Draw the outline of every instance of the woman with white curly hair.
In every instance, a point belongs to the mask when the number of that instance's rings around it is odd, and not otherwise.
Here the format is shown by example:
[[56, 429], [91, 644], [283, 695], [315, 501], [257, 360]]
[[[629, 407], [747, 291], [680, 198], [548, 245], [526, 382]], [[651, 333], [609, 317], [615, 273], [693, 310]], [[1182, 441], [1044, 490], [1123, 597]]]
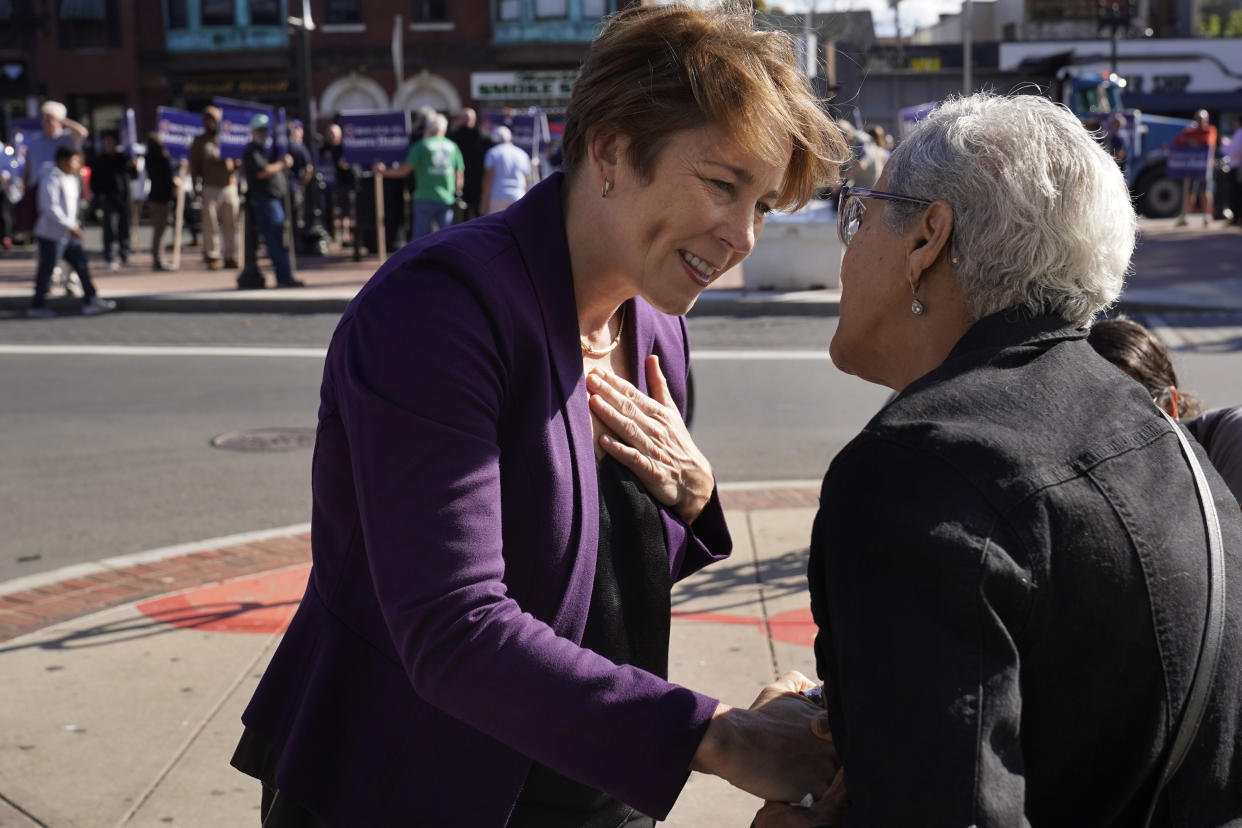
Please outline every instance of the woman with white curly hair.
[[899, 392], [835, 458], [825, 477], [808, 573], [818, 634], [815, 654], [849, 798], [839, 784], [809, 811], [769, 804], [759, 825], [1049, 826], [1235, 825], [1242, 812], [1242, 520], [1233, 498], [1198, 446], [1191, 447], [1143, 389], [1096, 354], [1086, 340], [1091, 319], [1119, 296], [1134, 244], [1136, 221], [1125, 183], [1116, 165], [1067, 109], [1036, 97], [978, 95], [947, 101], [898, 146], [874, 189], [841, 192], [842, 299], [831, 355], [838, 368]]

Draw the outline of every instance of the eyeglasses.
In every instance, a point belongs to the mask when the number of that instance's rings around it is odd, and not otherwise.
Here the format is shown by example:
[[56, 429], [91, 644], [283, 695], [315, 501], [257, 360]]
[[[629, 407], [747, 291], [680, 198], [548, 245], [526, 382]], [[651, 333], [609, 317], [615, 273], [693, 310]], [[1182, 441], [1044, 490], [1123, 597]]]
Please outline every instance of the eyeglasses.
[[933, 201], [866, 188], [843, 186], [839, 192], [837, 224], [838, 236], [844, 246], [848, 246], [858, 229], [866, 209], [863, 198], [871, 198], [920, 204], [930, 206]]

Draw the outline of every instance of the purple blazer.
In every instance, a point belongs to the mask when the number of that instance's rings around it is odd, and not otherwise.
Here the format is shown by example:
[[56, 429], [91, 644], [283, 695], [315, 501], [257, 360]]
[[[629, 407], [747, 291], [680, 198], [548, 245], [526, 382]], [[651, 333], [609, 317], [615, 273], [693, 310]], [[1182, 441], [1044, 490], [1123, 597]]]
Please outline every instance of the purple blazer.
[[[563, 178], [546, 179], [508, 211], [438, 232], [403, 249], [383, 265], [345, 311], [326, 358], [313, 467], [312, 568], [308, 591], [242, 719], [278, 752], [278, 786], [332, 825], [504, 825], [534, 759], [661, 819], [668, 814], [717, 701], [579, 647], [592, 590], [598, 530], [597, 480], [562, 206]], [[633, 299], [622, 342], [640, 388], [646, 385], [640, 358], [657, 353], [679, 405], [683, 406], [688, 352], [685, 322]], [[672, 573], [678, 579], [731, 552], [731, 543], [716, 494], [692, 528], [661, 508]]]

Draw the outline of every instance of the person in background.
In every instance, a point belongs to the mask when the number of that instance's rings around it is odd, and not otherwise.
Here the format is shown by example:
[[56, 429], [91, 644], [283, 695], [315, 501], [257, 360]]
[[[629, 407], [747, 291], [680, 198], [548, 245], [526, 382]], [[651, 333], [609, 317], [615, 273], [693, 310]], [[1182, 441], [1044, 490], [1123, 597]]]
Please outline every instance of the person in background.
[[[58, 150], [66, 148], [79, 149], [88, 132], [81, 124], [67, 118], [66, 108], [61, 102], [47, 101], [41, 106], [41, 133], [27, 137], [25, 148], [24, 193], [14, 210], [15, 222], [18, 228], [24, 231], [32, 231], [38, 224], [41, 218], [38, 209], [43, 178], [56, 169]], [[54, 251], [39, 244], [39, 258], [36, 265], [36, 273], [42, 272], [46, 267], [50, 275], [56, 261], [45, 262], [42, 257], [45, 252], [51, 255]]]
[[411, 240], [415, 240], [452, 224], [455, 204], [464, 182], [464, 163], [460, 149], [446, 137], [447, 119], [441, 114], [431, 113], [426, 122], [427, 126], [424, 137], [412, 146], [404, 162], [396, 168], [387, 168], [381, 163], [376, 165], [375, 172], [385, 178], [404, 178], [412, 173], [416, 176], [411, 233]]
[[0, 249], [7, 251], [12, 250], [13, 246], [12, 236], [14, 232], [13, 221], [13, 203], [10, 197], [15, 177], [10, 166], [10, 158], [6, 151], [9, 147], [0, 140]]
[[103, 250], [107, 269], [113, 271], [128, 263], [130, 252], [132, 197], [131, 183], [138, 175], [136, 161], [121, 150], [119, 143], [119, 133], [115, 130], [106, 130], [101, 135], [102, 151], [95, 159], [91, 169], [91, 189], [96, 201], [102, 212], [103, 236]]
[[1227, 158], [1230, 168], [1231, 185], [1230, 190], [1229, 205], [1232, 212], [1230, 223], [1235, 226], [1242, 226], [1242, 116], [1236, 116], [1235, 121], [1235, 129], [1230, 139]]
[[484, 214], [500, 212], [523, 196], [531, 184], [531, 162], [528, 153], [512, 144], [512, 133], [508, 127], [500, 126], [493, 131], [498, 143], [487, 151], [484, 161], [485, 169], [482, 188], [485, 199]]
[[214, 106], [206, 106], [201, 114], [204, 131], [193, 139], [189, 152], [190, 175], [200, 188], [203, 220], [203, 253], [208, 269], [237, 268], [240, 225], [240, 202], [234, 172], [240, 166], [236, 160], [222, 157], [220, 131], [221, 110]]
[[270, 118], [265, 114], [256, 114], [250, 122], [251, 140], [243, 151], [242, 164], [247, 186], [246, 196], [259, 233], [276, 272], [276, 287], [281, 288], [303, 287], [304, 283], [293, 276], [290, 258], [284, 235], [287, 171], [292, 167], [293, 159], [289, 154], [275, 160], [271, 159], [266, 145], [270, 126]]
[[158, 271], [172, 271], [172, 267], [163, 261], [163, 236], [175, 204], [175, 188], [181, 186], [181, 179], [174, 176], [171, 159], [157, 132], [150, 132], [147, 137], [146, 172], [150, 186], [147, 197], [147, 211], [152, 227], [152, 250], [153, 268]]
[[1188, 225], [1188, 214], [1197, 206], [1202, 210], [1203, 226], [1210, 225], [1214, 212], [1213, 202], [1214, 180], [1214, 153], [1217, 141], [1217, 129], [1209, 123], [1209, 113], [1201, 108], [1195, 115], [1194, 123], [1183, 130], [1174, 140], [1174, 145], [1208, 148], [1206, 167], [1203, 174], [1183, 181], [1183, 198], [1182, 209], [1175, 224], [1179, 227]]
[[[342, 245], [352, 242], [355, 191], [357, 179], [354, 167], [345, 159], [342, 132], [340, 125], [333, 122], [327, 129], [320, 152], [320, 167], [330, 188], [330, 207], [336, 215], [330, 222], [334, 236]], [[337, 230], [337, 218], [341, 224]]]
[[883, 168], [890, 154], [888, 146], [888, 137], [883, 127], [877, 124], [873, 124], [866, 127], [865, 132], [871, 139], [873, 150], [873, 157], [875, 165], [875, 172], [877, 177], [882, 174]]
[[684, 314], [714, 279], [750, 254], [769, 210], [799, 207], [835, 174], [847, 151], [796, 63], [789, 35], [756, 29], [752, 13], [665, 6], [631, 6], [611, 17], [590, 48], [565, 113], [566, 173], [547, 177], [509, 210], [441, 230], [407, 245], [383, 264], [343, 314], [327, 352], [313, 474], [312, 569], [307, 592], [243, 716], [245, 730], [232, 763], [263, 782], [265, 826], [649, 827], [668, 812], [692, 769], [718, 775], [755, 794], [792, 800], [824, 792], [834, 767], [831, 745], [810, 730], [818, 708], [794, 692], [811, 685], [794, 673], [762, 694], [757, 710], [741, 710], [667, 681], [672, 583], [729, 554], [731, 543], [711, 469], [682, 422], [689, 354]]
[[41, 177], [38, 194], [38, 221], [34, 229], [38, 247], [38, 265], [33, 299], [26, 311], [26, 317], [39, 319], [55, 317], [55, 312], [45, 304], [55, 264], [63, 258], [77, 273], [83, 289], [83, 315], [95, 315], [115, 310], [116, 302], [98, 297], [92, 281], [86, 256], [81, 241], [83, 234], [79, 221], [81, 194], [82, 153], [77, 147], [62, 146], [56, 151], [54, 168]]
[[847, 119], [837, 119], [837, 126], [846, 137], [851, 147], [852, 161], [842, 172], [842, 178], [852, 186], [861, 187], [869, 187], [874, 185], [880, 175], [876, 167], [875, 146], [869, 134], [857, 128]]
[[1242, 812], [1242, 543], [1242, 515], [1223, 480], [1192, 445], [1225, 540], [1223, 638], [1217, 668], [1208, 675], [1203, 724], [1167, 786], [1163, 776], [1200, 656], [1211, 589], [1209, 537], [1196, 481], [1177, 429], [1143, 389], [1097, 354], [1086, 340], [1092, 320], [1119, 297], [1135, 246], [1137, 220], [1123, 172], [1069, 109], [1037, 95], [979, 95], [947, 99], [901, 140], [874, 189], [842, 191], [837, 226], [843, 245], [840, 310], [828, 352], [838, 369], [898, 392], [833, 459], [824, 480], [811, 539], [808, 572], [817, 666], [848, 793], [837, 814], [767, 805], [758, 826], [1143, 826], [1154, 807], [1156, 825], [1233, 826]]
[[477, 123], [477, 112], [471, 108], [464, 108], [458, 117], [458, 124], [448, 137], [460, 148], [464, 164], [464, 174], [462, 191], [465, 207], [457, 221], [469, 220], [486, 213], [481, 202], [486, 192], [484, 185], [485, 167], [484, 159], [493, 142], [482, 132]]
[[1144, 387], [1154, 402], [1171, 416], [1181, 421], [1207, 451], [1208, 458], [1224, 480], [1237, 500], [1242, 502], [1242, 406], [1222, 407], [1203, 412], [1201, 402], [1180, 386], [1170, 355], [1162, 342], [1146, 327], [1124, 316], [1118, 317], [1093, 324], [1087, 340], [1098, 353]]
[[299, 238], [301, 233], [305, 228], [305, 208], [306, 192], [314, 174], [314, 166], [309, 152], [304, 143], [304, 126], [301, 120], [292, 120], [288, 127], [288, 135], [289, 143], [288, 150], [292, 163], [288, 171], [288, 182], [292, 212], [291, 223], [295, 238]]
[[57, 165], [56, 158], [59, 149], [66, 147], [80, 148], [89, 134], [83, 125], [68, 118], [65, 105], [55, 101], [46, 101], [41, 108], [41, 132], [26, 138], [25, 182], [31, 193], [35, 194], [44, 176], [51, 173]]

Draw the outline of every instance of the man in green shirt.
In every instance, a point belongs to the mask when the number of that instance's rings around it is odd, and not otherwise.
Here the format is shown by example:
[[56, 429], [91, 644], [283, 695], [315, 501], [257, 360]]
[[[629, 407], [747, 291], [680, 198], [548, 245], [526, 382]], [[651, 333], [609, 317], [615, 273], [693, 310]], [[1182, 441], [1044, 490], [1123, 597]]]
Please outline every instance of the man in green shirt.
[[376, 171], [385, 178], [402, 178], [413, 172], [416, 177], [413, 202], [411, 241], [451, 224], [456, 200], [464, 181], [464, 161], [460, 150], [454, 142], [446, 138], [447, 118], [438, 113], [428, 119], [424, 138], [412, 146], [403, 164], [388, 170], [377, 164]]

